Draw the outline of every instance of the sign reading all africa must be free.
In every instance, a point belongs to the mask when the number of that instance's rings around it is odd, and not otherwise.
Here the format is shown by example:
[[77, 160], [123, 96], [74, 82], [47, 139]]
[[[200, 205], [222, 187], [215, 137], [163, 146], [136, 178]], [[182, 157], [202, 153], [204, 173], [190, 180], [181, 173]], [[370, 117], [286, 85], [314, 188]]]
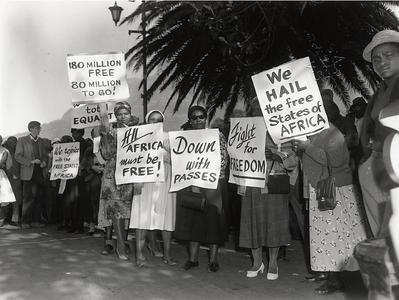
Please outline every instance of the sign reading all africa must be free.
[[129, 89], [126, 80], [126, 65], [123, 53], [108, 53], [104, 54], [89, 54], [67, 55], [67, 62], [68, 74], [72, 99], [72, 103], [93, 103], [104, 102], [108, 100], [120, 100], [129, 98]]
[[295, 138], [302, 138], [306, 136], [315, 134], [329, 127], [327, 118], [318, 86], [313, 71], [309, 57], [295, 60], [252, 76], [252, 79], [267, 128], [274, 142], [278, 144], [286, 142]]

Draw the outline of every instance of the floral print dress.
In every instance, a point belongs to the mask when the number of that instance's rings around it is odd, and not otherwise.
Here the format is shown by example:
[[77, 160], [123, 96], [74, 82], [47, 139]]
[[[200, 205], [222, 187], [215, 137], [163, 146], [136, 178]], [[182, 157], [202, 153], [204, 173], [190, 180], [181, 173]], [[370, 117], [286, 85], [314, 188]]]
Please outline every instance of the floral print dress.
[[116, 159], [117, 147], [117, 128], [112, 128], [109, 132], [103, 135], [100, 142], [100, 151], [102, 156], [106, 162], [102, 179], [100, 201], [99, 208], [98, 223], [99, 227], [111, 226], [113, 217], [119, 219], [119, 218], [128, 219], [130, 218], [131, 206], [133, 195], [133, 184], [128, 184], [116, 185], [115, 178]]

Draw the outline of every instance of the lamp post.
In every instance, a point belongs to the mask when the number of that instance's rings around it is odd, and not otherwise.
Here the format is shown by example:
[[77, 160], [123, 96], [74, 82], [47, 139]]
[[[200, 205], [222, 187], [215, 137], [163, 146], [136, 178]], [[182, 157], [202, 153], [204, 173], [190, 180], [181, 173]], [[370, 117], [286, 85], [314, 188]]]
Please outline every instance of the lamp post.
[[[145, 12], [142, 12], [141, 17], [141, 30], [128, 30], [128, 34], [130, 35], [133, 33], [141, 34], [143, 42], [143, 66], [142, 64], [143, 72], [143, 83], [142, 85], [143, 89], [142, 93], [143, 109], [143, 121], [148, 111], [147, 106], [147, 68], [147, 62], [146, 58], [147, 50], [147, 41], [146, 37], [147, 33], [146, 28], [146, 16]], [[118, 23], [123, 9], [123, 8], [117, 5], [116, 0], [114, 6], [109, 7], [114, 22], [116, 27]]]

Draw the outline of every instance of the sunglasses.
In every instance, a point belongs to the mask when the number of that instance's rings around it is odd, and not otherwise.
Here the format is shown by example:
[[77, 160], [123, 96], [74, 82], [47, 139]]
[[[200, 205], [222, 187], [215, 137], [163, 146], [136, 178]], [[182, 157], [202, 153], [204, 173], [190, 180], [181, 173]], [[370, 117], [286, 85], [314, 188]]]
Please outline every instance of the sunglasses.
[[206, 118], [205, 117], [204, 115], [194, 115], [193, 117], [192, 115], [190, 119], [194, 121], [200, 119], [202, 120]]

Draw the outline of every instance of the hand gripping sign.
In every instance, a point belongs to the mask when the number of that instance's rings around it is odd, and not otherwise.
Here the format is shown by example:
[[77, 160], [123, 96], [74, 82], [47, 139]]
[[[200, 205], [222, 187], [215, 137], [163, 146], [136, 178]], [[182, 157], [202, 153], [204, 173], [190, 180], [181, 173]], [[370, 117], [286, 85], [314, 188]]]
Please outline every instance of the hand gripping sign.
[[252, 76], [252, 79], [267, 128], [274, 142], [278, 144], [286, 142], [295, 138], [296, 139], [315, 134], [329, 127], [321, 96], [317, 84], [309, 58], [307, 57], [301, 59], [295, 60]]
[[89, 54], [67, 55], [67, 62], [68, 74], [72, 99], [72, 103], [93, 103], [104, 102], [108, 100], [123, 100], [129, 98], [129, 90], [126, 79], [126, 65], [123, 53], [108, 53], [104, 54]]
[[53, 156], [51, 173], [50, 180], [65, 179], [72, 179], [76, 177], [78, 172], [79, 167], [79, 163], [80, 147], [79, 142], [73, 142], [71, 143], [66, 143], [56, 144], [52, 152]]
[[231, 123], [229, 135], [227, 143], [227, 148], [230, 159], [230, 173], [229, 182], [239, 185], [263, 188], [265, 186], [266, 170], [265, 141], [266, 139], [266, 128], [263, 117], [252, 117], [250, 118], [231, 118]]
[[115, 176], [116, 184], [152, 182], [164, 182], [163, 142], [163, 123], [157, 123], [155, 124], [150, 124], [123, 128], [119, 128], [117, 134], [117, 156]]
[[210, 189], [216, 189], [219, 178], [221, 162], [220, 150], [219, 131], [216, 129], [204, 129], [202, 130], [194, 130], [169, 132], [169, 138], [171, 150], [172, 170], [172, 180], [170, 192], [177, 191], [192, 185]]

